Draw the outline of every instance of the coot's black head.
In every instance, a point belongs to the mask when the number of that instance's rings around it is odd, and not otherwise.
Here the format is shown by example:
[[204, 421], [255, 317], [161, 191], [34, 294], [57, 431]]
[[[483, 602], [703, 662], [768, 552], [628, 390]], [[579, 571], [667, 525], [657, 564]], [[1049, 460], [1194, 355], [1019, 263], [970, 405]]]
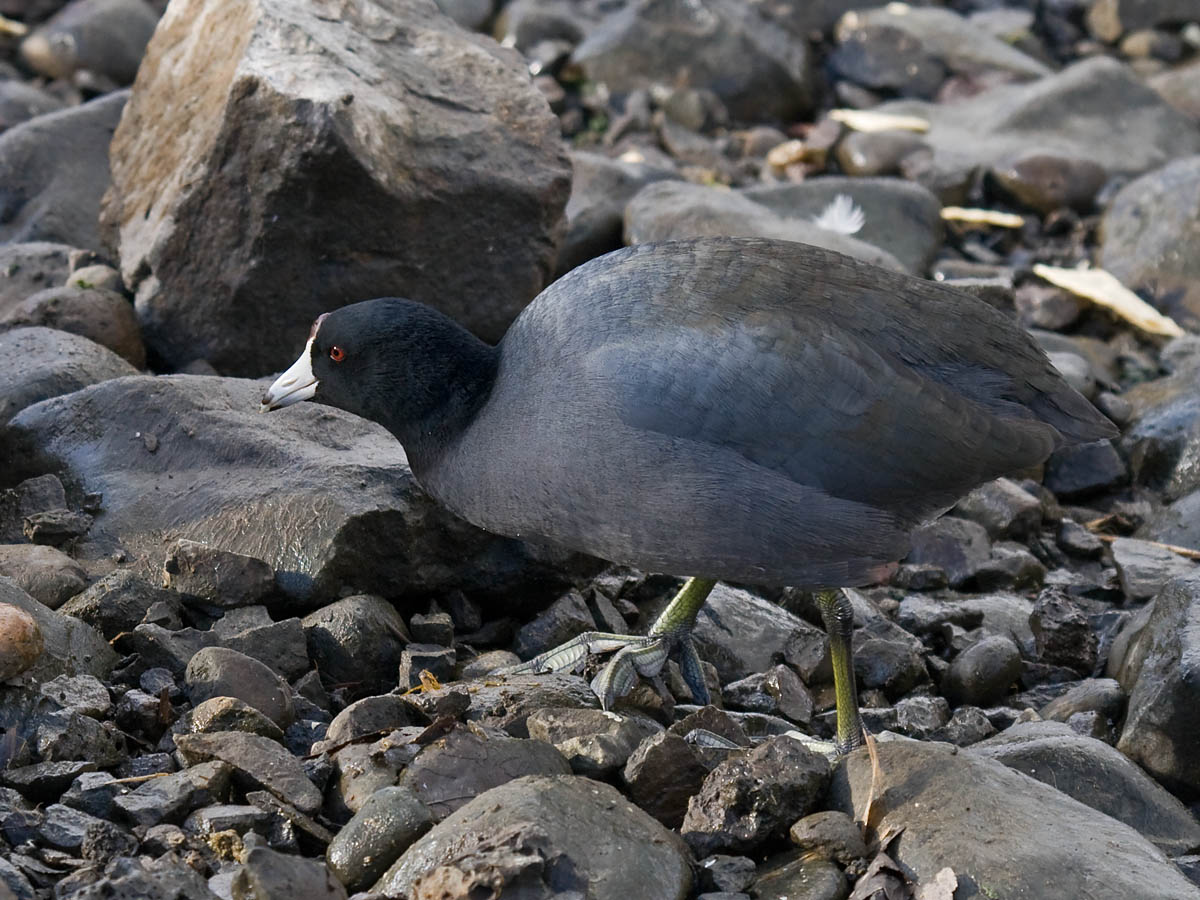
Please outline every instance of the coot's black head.
[[382, 298], [350, 305], [322, 315], [314, 322], [303, 354], [269, 388], [261, 401], [263, 412], [311, 399], [360, 415], [387, 427], [408, 447], [409, 439], [453, 429], [485, 399], [495, 371], [495, 351], [446, 316], [421, 303], [395, 298]]

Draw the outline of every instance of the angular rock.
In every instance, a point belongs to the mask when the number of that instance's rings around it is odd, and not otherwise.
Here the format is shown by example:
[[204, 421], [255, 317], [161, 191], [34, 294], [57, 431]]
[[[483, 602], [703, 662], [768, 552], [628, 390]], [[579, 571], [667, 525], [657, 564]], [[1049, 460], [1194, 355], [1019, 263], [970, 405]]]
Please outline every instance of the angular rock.
[[1041, 502], [1009, 478], [1000, 478], [980, 486], [958, 502], [953, 510], [955, 516], [981, 524], [993, 540], [1012, 538], [1019, 539], [1039, 529], [1042, 519]]
[[756, 868], [753, 860], [748, 857], [716, 854], [698, 861], [699, 875], [702, 888], [714, 891], [719, 896], [724, 893], [744, 896], [741, 892], [749, 888], [756, 876]]
[[36, 719], [32, 742], [40, 759], [44, 761], [65, 761], [87, 759], [102, 767], [113, 766], [122, 761], [127, 755], [124, 738], [114, 729], [105, 728], [101, 723], [80, 713], [68, 710], [62, 710], [41, 715]]
[[98, 250], [102, 249], [98, 226], [100, 200], [109, 183], [109, 144], [129, 94], [119, 90], [85, 104], [40, 116], [13, 127], [0, 136], [0, 191], [5, 199], [0, 211], [0, 240], [16, 242], [49, 241]]
[[1171, 582], [1158, 593], [1142, 636], [1132, 648], [1125, 665], [1128, 678], [1132, 680], [1126, 718], [1117, 747], [1160, 781], [1195, 791], [1200, 789], [1200, 744], [1194, 739], [1200, 724], [1200, 629], [1195, 625], [1200, 619], [1200, 574], [1194, 574]]
[[935, 196], [920, 185], [898, 178], [876, 178], [821, 176], [796, 184], [752, 186], [744, 191], [745, 196], [787, 218], [816, 220], [840, 195], [850, 197], [863, 213], [865, 223], [855, 234], [856, 238], [890, 253], [911, 273], [924, 273], [941, 243], [943, 226], [940, 215], [941, 205]]
[[264, 606], [248, 606], [230, 610], [214, 623], [212, 630], [222, 645], [263, 662], [284, 679], [291, 680], [298, 678], [311, 670], [303, 627], [300, 619], [295, 617], [274, 621]]
[[858, 681], [863, 689], [878, 688], [891, 698], [902, 696], [928, 678], [923, 658], [924, 648], [920, 641], [889, 620], [879, 617], [869, 621], [855, 631], [852, 640], [855, 673]]
[[202, 602], [225, 608], [254, 605], [274, 590], [274, 573], [269, 565], [261, 560], [241, 554], [207, 546], [199, 542], [181, 539], [169, 545], [163, 569], [163, 586], [191, 597]]
[[442, 612], [437, 612], [426, 615], [415, 614], [411, 617], [409, 625], [415, 642], [445, 646], [452, 646], [454, 639], [454, 625], [450, 614]]
[[45, 399], [73, 392], [92, 384], [138, 373], [131, 365], [109, 350], [85, 338], [60, 331], [39, 327], [28, 327], [0, 333], [0, 353], [6, 358], [23, 360], [21, 367], [7, 367], [0, 375], [0, 421], [6, 421], [27, 407]]
[[612, 787], [575, 776], [530, 777], [515, 780], [478, 796], [413, 844], [371, 889], [389, 896], [437, 896], [436, 890], [444, 885], [468, 892], [473, 886], [499, 893], [509, 884], [523, 896], [548, 898], [555, 892], [577, 892], [595, 900], [627, 900], [631, 897], [652, 897], [664, 900], [684, 900], [689, 894], [693, 880], [687, 850], [676, 835], [627, 801]]
[[1098, 639], [1085, 614], [1066, 593], [1051, 588], [1043, 591], [1039, 595], [1030, 618], [1030, 625], [1035, 637], [1039, 657], [1046, 663], [1066, 666], [1083, 675], [1090, 675], [1096, 667]]
[[622, 773], [622, 777], [632, 799], [643, 809], [668, 827], [677, 829], [683, 821], [690, 797], [698, 792], [710, 770], [695, 747], [681, 736], [670, 732], [663, 732], [647, 737], [631, 754]]
[[106, 556], [120, 546], [129, 554], [133, 570], [147, 576], [161, 565], [164, 542], [182, 537], [265, 560], [276, 572], [277, 585], [292, 599], [336, 597], [345, 587], [379, 594], [427, 596], [454, 587], [487, 599], [518, 595], [527, 603], [544, 595], [539, 588], [562, 584], [564, 563], [585, 571], [596, 564], [586, 558], [536, 551], [518, 541], [487, 534], [439, 508], [416, 486], [397, 442], [378, 426], [328, 407], [305, 403], [265, 418], [257, 412], [263, 386], [249, 381], [188, 376], [124, 378], [25, 411], [12, 425], [10, 440], [31, 443], [39, 454], [56, 458], [86, 491], [102, 493], [105, 502], [84, 545], [75, 549], [80, 556]]
[[[958, 103], [940, 105], [901, 100], [879, 106], [880, 112], [919, 116], [932, 122], [924, 139], [928, 154], [922, 162], [926, 175], [917, 178], [941, 196], [964, 190], [971, 173], [981, 167], [1001, 166], [1035, 145], [1042, 152], [1094, 162], [1113, 174], [1139, 174], [1177, 157], [1200, 151], [1200, 127], [1165, 103], [1127, 67], [1114, 60], [1097, 55], [1028, 84], [998, 86]], [[1131, 128], [1118, 135], [1110, 126], [1116, 115]]]
[[949, 516], [944, 516], [915, 530], [911, 538], [911, 548], [907, 559], [908, 563], [920, 565], [933, 565], [945, 571], [952, 587], [961, 587], [970, 582], [987, 563], [990, 545], [987, 533], [983, 526], [974, 522]]
[[207, 647], [196, 653], [188, 664], [185, 675], [185, 682], [189, 697], [195, 706], [213, 697], [234, 697], [243, 701], [273, 721], [281, 728], [285, 728], [294, 721], [295, 714], [289, 684], [262, 663], [236, 651], [221, 647]]
[[424, 747], [405, 769], [399, 781], [400, 786], [409, 788], [431, 812], [436, 822], [442, 820], [482, 793], [520, 777], [538, 775], [568, 775], [572, 767], [560, 752], [543, 739], [524, 740], [509, 737], [503, 733], [485, 738], [462, 727]]
[[773, 737], [747, 754], [731, 758], [712, 771], [697, 794], [691, 799], [680, 833], [699, 857], [716, 852], [741, 852], [754, 849], [768, 840], [784, 835], [792, 822], [812, 811], [830, 783], [828, 761], [791, 737]]
[[84, 623], [51, 610], [27, 594], [9, 579], [0, 577], [0, 603], [15, 606], [36, 620], [43, 639], [43, 651], [26, 674], [38, 681], [50, 681], [61, 675], [89, 674], [104, 679], [120, 659], [100, 634]]
[[1128, 470], [1110, 440], [1097, 442], [1078, 444], [1056, 450], [1046, 462], [1044, 486], [1062, 498], [1076, 498], [1115, 487], [1128, 480]]
[[956, 657], [943, 677], [942, 690], [953, 705], [994, 706], [1001, 700], [1020, 675], [1021, 667], [1020, 653], [1015, 643], [1006, 636], [994, 635], [982, 639], [965, 650]]
[[812, 101], [811, 64], [807, 46], [754, 9], [728, 0], [707, 0], [701, 5], [687, 7], [670, 0], [640, 0], [610, 14], [593, 29], [575, 49], [572, 58], [589, 80], [605, 83], [612, 92], [621, 93], [655, 84], [712, 89], [736, 119], [753, 122], [791, 121], [807, 111]]
[[20, 51], [23, 61], [37, 73], [51, 79], [69, 79], [81, 72], [101, 77], [119, 85], [128, 85], [133, 81], [144, 50], [157, 22], [157, 13], [143, 0], [73, 0], [29, 35], [21, 44]]
[[956, 709], [948, 722], [930, 736], [932, 740], [949, 743], [962, 747], [973, 745], [995, 734], [997, 730], [983, 709], [973, 706], [961, 706]]
[[0, 576], [7, 576], [19, 587], [51, 609], [59, 609], [67, 599], [83, 590], [86, 585], [86, 573], [70, 556], [53, 547], [25, 544], [0, 545]]
[[396, 786], [383, 788], [371, 795], [355, 815], [338, 833], [327, 849], [326, 860], [331, 871], [350, 891], [364, 890], [381, 877], [398, 857], [435, 823], [432, 814], [409, 788]]
[[588, 260], [621, 247], [626, 205], [641, 188], [654, 181], [676, 179], [680, 177], [673, 169], [664, 168], [648, 162], [630, 162], [620, 159], [611, 159], [593, 152], [575, 151], [571, 154], [574, 175], [570, 197], [566, 205], [567, 231], [558, 252], [556, 272], [559, 276]]
[[347, 894], [344, 888], [320, 861], [302, 858], [289, 854], [284, 854], [265, 846], [256, 846], [245, 854], [242, 866], [233, 879], [231, 888], [234, 897], [240, 900], [339, 900], [346, 900]]
[[[147, 48], [132, 104], [113, 140], [113, 190], [105, 204], [104, 223], [119, 234], [122, 275], [134, 292], [148, 345], [174, 366], [205, 358], [223, 372], [262, 376], [289, 364], [303, 345], [313, 318], [328, 310], [331, 299], [400, 295], [427, 301], [493, 341], [546, 282], [554, 264], [555, 238], [569, 189], [570, 170], [557, 122], [518, 56], [483, 36], [464, 32], [427, 0], [373, 0], [332, 17], [284, 0], [192, 1], [170, 5]], [[192, 102], [186, 109], [172, 102], [181, 76], [192, 85]], [[305, 53], [291, 52], [296, 34], [307, 35]], [[247, 328], [247, 309], [271, 329]], [[204, 255], [185, 251], [198, 241], [212, 250]], [[221, 224], [232, 219], [243, 223], [236, 235]], [[249, 214], [240, 198], [258, 198]], [[213, 47], [220, 47], [221, 66], [213, 65]]]
[[131, 631], [144, 620], [150, 608], [159, 603], [178, 606], [179, 600], [176, 594], [156, 587], [133, 572], [121, 569], [108, 574], [69, 600], [60, 608], [61, 612], [86, 622], [110, 640], [122, 632]]
[[586, 631], [595, 630], [596, 624], [583, 596], [572, 590], [560, 597], [534, 619], [519, 629], [514, 642], [513, 650], [524, 660], [555, 647]]
[[1200, 846], [1200, 825], [1183, 804], [1151, 779], [1127, 757], [1103, 742], [1078, 734], [1067, 725], [1054, 722], [1029, 722], [1015, 725], [996, 736], [973, 746], [970, 753], [999, 761], [1045, 783], [1091, 807], [1129, 825], [1169, 855], [1179, 855]]
[[675, 181], [657, 181], [641, 189], [628, 204], [625, 214], [625, 239], [631, 244], [719, 235], [730, 235], [772, 238], [806, 243], [841, 252], [890, 269], [903, 270], [903, 265], [890, 253], [856, 237], [824, 228], [805, 218], [784, 216], [740, 192]]
[[210, 835], [224, 831], [234, 831], [240, 835], [253, 831], [265, 832], [270, 817], [268, 813], [256, 806], [240, 804], [219, 804], [197, 810], [186, 819], [183, 825], [184, 830], [197, 835]]
[[389, 689], [394, 685], [395, 674], [409, 635], [403, 619], [391, 604], [377, 596], [356, 595], [341, 599], [309, 614], [302, 620], [310, 659], [331, 683], [359, 684], [364, 691], [372, 693]]
[[950, 720], [951, 712], [949, 704], [945, 698], [932, 696], [914, 696], [901, 699], [896, 705], [896, 729], [914, 738], [927, 740]]
[[527, 720], [527, 727], [531, 738], [552, 744], [577, 774], [599, 778], [625, 766], [631, 754], [645, 739], [662, 730], [658, 724], [639, 716], [621, 715], [601, 710], [569, 708], [545, 708], [535, 711]]
[[397, 673], [397, 686], [403, 690], [420, 687], [428, 673], [439, 681], [450, 681], [453, 677], [456, 655], [454, 648], [437, 645], [410, 643], [402, 651]]
[[722, 687], [722, 699], [731, 706], [742, 710], [782, 716], [803, 725], [807, 725], [812, 719], [814, 704], [812, 695], [794, 671], [783, 665], [777, 665], [763, 673], [750, 676]]
[[79, 335], [110, 349], [136, 368], [145, 368], [145, 351], [132, 305], [120, 294], [103, 289], [65, 286], [52, 288], [35, 293], [0, 317], [0, 327], [39, 326], [53, 328]]
[[1122, 395], [1132, 405], [1131, 420], [1120, 442], [1121, 451], [1129, 461], [1130, 472], [1135, 483], [1146, 485], [1162, 492], [1170, 502], [1200, 487], [1200, 396], [1195, 389], [1198, 369], [1190, 364], [1168, 378], [1156, 379], [1136, 386]]
[[[875, 796], [889, 798], [879, 812], [878, 828], [904, 829], [904, 838], [891, 846], [895, 859], [921, 883], [931, 880], [948, 865], [958, 877], [959, 889], [1015, 897], [1075, 897], [1084, 883], [1095, 900], [1122, 900], [1132, 896], [1182, 900], [1194, 898], [1196, 890], [1160, 850], [1128, 826], [1090, 808], [1044, 784], [975, 753], [935, 744], [896, 739], [878, 745], [881, 775], [875, 786]], [[872, 767], [867, 752], [852, 753], [835, 771], [832, 794], [835, 808], [852, 815], [862, 812], [871, 789]], [[1093, 852], [1096, 845], [1107, 848], [1103, 854]]]
[[191, 730], [196, 733], [205, 733], [225, 731], [239, 731], [261, 735], [283, 744], [285, 732], [274, 722], [256, 708], [237, 698], [228, 696], [216, 696], [196, 704], [191, 716]]
[[111, 803], [129, 821], [137, 825], [153, 826], [165, 822], [174, 824], [181, 822], [194, 809], [225, 801], [228, 795], [233, 768], [224, 762], [214, 761], [192, 766], [182, 771], [145, 781], [129, 793], [116, 796]]
[[1156, 543], [1132, 538], [1118, 538], [1111, 543], [1113, 559], [1123, 591], [1130, 601], [1139, 601], [1151, 598], [1172, 580], [1178, 577], [1189, 577], [1200, 571], [1200, 565]]
[[232, 767], [235, 781], [241, 782], [246, 789], [264, 789], [291, 804], [305, 814], [312, 815], [321, 807], [322, 799], [321, 793], [309, 779], [301, 762], [275, 742], [261, 736], [235, 732], [220, 732], [209, 734], [182, 734], [176, 736], [176, 746], [189, 765], [216, 759]]

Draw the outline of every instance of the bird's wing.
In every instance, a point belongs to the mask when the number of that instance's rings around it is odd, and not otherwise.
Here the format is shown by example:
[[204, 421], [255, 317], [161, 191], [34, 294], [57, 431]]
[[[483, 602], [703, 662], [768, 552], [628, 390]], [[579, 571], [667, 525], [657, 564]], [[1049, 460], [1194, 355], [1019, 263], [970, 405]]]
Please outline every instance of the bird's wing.
[[[757, 465], [834, 496], [877, 506], [917, 519], [947, 506], [976, 483], [1044, 460], [1058, 439], [1054, 429], [1033, 418], [1008, 418], [954, 389], [939, 373], [928, 374], [832, 323], [803, 313], [778, 309], [689, 326], [665, 322], [595, 347], [580, 361], [589, 382], [608, 393], [612, 409], [630, 427], [730, 449]], [[991, 379], [998, 397], [1004, 392], [1003, 372], [965, 367], [957, 377], [971, 382], [973, 391]]]

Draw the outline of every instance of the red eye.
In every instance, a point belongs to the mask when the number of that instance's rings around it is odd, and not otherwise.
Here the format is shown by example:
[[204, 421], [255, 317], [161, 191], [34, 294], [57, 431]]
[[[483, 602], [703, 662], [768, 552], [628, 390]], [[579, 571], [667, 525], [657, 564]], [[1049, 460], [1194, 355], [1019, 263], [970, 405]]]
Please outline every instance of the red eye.
[[330, 347], [329, 355], [332, 360], [339, 363], [344, 360], [346, 355], [343, 349], [337, 346]]

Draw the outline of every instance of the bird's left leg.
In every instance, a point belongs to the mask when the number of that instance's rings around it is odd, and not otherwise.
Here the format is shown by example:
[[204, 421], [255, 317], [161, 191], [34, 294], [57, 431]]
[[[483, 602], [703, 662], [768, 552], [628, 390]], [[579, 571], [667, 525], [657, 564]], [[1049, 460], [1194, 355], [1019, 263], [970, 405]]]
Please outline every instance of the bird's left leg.
[[865, 738], [858, 702], [852, 652], [853, 612], [851, 602], [842, 590], [826, 590], [817, 592], [816, 597], [828, 635], [830, 656], [833, 669], [836, 707], [836, 742], [839, 753], [844, 754], [863, 745]]

